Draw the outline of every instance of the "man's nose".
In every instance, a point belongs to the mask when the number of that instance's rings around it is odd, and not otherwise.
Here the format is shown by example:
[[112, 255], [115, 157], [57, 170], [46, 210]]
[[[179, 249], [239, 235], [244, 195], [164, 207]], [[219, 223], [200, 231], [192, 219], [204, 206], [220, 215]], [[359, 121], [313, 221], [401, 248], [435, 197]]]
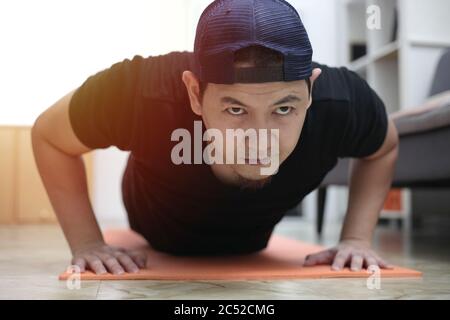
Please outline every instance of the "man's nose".
[[263, 148], [267, 149], [269, 153], [270, 152], [272, 141], [273, 143], [273, 137], [272, 137], [274, 133], [272, 129], [273, 129], [268, 120], [262, 117], [261, 117], [252, 122], [252, 124], [246, 129], [251, 129], [255, 130], [256, 135], [256, 139], [251, 139], [249, 135], [246, 135], [245, 140], [245, 147], [249, 150], [253, 149], [256, 150]]
[[261, 129], [270, 129], [270, 119], [265, 115], [253, 115], [248, 124], [248, 128], [251, 128], [257, 130], [255, 131], [259, 131]]

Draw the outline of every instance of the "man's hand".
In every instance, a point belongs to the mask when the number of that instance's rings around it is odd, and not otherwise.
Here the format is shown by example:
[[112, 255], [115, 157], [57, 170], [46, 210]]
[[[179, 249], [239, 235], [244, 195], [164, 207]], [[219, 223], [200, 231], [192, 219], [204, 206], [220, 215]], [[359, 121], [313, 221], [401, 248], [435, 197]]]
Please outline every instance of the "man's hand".
[[359, 240], [342, 240], [337, 246], [327, 250], [325, 250], [315, 254], [309, 255], [305, 258], [304, 266], [310, 266], [322, 264], [331, 264], [333, 270], [339, 270], [348, 265], [352, 271], [360, 271], [364, 267], [368, 267], [371, 265], [379, 266], [381, 268], [390, 269], [393, 267], [377, 255], [370, 247], [369, 243]]
[[83, 273], [87, 268], [98, 274], [103, 274], [107, 272], [107, 269], [110, 273], [117, 274], [123, 274], [124, 272], [135, 273], [139, 271], [139, 268], [145, 268], [146, 262], [146, 254], [142, 252], [125, 250], [120, 248], [109, 246], [102, 242], [76, 251], [73, 254], [72, 264], [78, 266]]

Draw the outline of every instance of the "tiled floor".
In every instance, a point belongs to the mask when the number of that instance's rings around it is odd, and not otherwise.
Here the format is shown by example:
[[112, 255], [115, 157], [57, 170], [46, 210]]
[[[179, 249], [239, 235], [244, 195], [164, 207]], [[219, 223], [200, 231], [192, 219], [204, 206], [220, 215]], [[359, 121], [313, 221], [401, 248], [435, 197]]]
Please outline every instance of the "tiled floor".
[[[69, 260], [69, 252], [62, 233], [58, 226], [0, 226], [0, 299], [348, 299], [450, 299], [450, 237], [446, 232], [426, 231], [416, 232], [413, 239], [405, 242], [398, 230], [390, 227], [379, 227], [376, 236], [376, 246], [381, 254], [393, 263], [421, 270], [424, 274], [423, 279], [381, 279], [381, 289], [368, 290], [365, 279], [341, 279], [270, 281], [83, 281], [80, 289], [71, 290], [67, 288], [66, 282], [57, 280], [57, 276], [66, 266]], [[286, 217], [277, 227], [276, 232], [306, 241], [317, 242], [311, 223], [292, 217]], [[338, 237], [338, 227], [328, 226], [322, 244], [333, 245]]]

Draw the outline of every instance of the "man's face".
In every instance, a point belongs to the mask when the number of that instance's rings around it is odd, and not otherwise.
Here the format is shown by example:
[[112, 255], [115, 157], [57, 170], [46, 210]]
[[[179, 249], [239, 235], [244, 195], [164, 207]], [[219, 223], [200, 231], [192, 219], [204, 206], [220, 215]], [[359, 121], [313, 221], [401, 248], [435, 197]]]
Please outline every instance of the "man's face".
[[[279, 164], [283, 163], [294, 149], [299, 139], [304, 122], [307, 110], [310, 105], [309, 93], [305, 80], [289, 82], [275, 82], [255, 84], [235, 84], [231, 85], [209, 84], [204, 94], [200, 107], [202, 116], [206, 129], [218, 129], [225, 138], [227, 129], [254, 129], [258, 132], [262, 129], [266, 129], [267, 155], [278, 153]], [[250, 150], [258, 148], [258, 144], [251, 143], [250, 139], [246, 139], [240, 144], [235, 139], [234, 150], [245, 145], [246, 153], [246, 164], [213, 164], [215, 170], [235, 183], [252, 187], [260, 187], [270, 180], [270, 176], [262, 175], [260, 169], [265, 166], [269, 168], [270, 164], [261, 163], [250, 164]], [[271, 129], [278, 129], [278, 149], [271, 145]], [[224, 138], [224, 147], [223, 154], [225, 155], [226, 146], [229, 141]]]

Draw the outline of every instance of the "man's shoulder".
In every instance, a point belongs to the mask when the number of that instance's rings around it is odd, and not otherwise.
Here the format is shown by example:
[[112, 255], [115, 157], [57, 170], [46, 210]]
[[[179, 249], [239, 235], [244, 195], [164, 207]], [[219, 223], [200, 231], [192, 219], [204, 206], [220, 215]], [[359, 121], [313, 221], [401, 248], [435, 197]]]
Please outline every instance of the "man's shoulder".
[[193, 70], [193, 65], [194, 61], [192, 52], [184, 51], [174, 51], [163, 55], [153, 56], [149, 56], [144, 59], [142, 70], [142, 95], [147, 98], [152, 98], [164, 100], [176, 101], [185, 100], [187, 94], [182, 79], [182, 73], [187, 70]]
[[[312, 104], [309, 110], [305, 124], [305, 130], [309, 132], [308, 137], [311, 139], [321, 139], [321, 141], [329, 141], [332, 145], [337, 142], [334, 140], [338, 137], [337, 132], [341, 132], [343, 127], [346, 125], [354, 96], [355, 87], [354, 82], [358, 77], [356, 74], [345, 67], [334, 67], [318, 63], [313, 61], [313, 68], [320, 68], [322, 72], [315, 82], [313, 87], [312, 98]], [[321, 123], [321, 125], [309, 125], [313, 122]]]
[[187, 51], [173, 51], [168, 53], [159, 55], [151, 55], [143, 59], [145, 66], [149, 68], [153, 68], [154, 70], [163, 72], [169, 74], [174, 71], [177, 72], [181, 70], [193, 70], [194, 56], [193, 52]]
[[313, 101], [329, 100], [340, 101], [349, 101], [352, 99], [354, 88], [354, 82], [362, 79], [352, 71], [344, 67], [333, 67], [315, 62], [313, 62], [313, 68], [319, 68], [323, 71], [314, 84], [312, 96], [313, 96]]

